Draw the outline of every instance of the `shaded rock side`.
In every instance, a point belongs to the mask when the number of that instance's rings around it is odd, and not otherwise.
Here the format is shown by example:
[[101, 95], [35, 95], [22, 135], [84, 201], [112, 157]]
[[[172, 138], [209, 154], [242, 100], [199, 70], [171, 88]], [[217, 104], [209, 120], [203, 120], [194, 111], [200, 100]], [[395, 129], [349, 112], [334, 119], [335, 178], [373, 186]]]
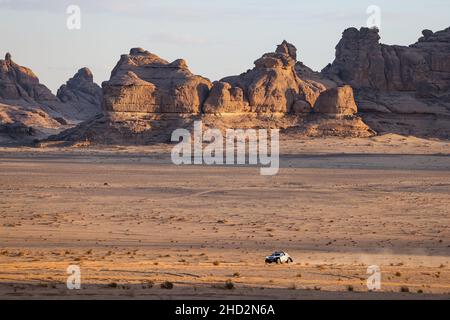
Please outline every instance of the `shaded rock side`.
[[0, 101], [9, 101], [14, 100], [19, 101], [23, 101], [31, 103], [35, 102], [40, 103], [54, 103], [58, 101], [57, 99], [46, 86], [40, 84], [38, 77], [33, 73], [31, 69], [18, 65], [12, 60], [11, 55], [7, 53], [4, 60], [0, 60]]
[[93, 83], [92, 74], [88, 69], [83, 68], [58, 91], [58, 96], [53, 95], [51, 91], [44, 85], [40, 83], [38, 77], [28, 68], [19, 65], [12, 61], [11, 54], [7, 53], [4, 60], [0, 60], [0, 125], [2, 126], [0, 143], [27, 143], [31, 140], [54, 134], [71, 126], [75, 123], [91, 118], [101, 111], [101, 88]]
[[65, 126], [64, 120], [60, 118], [54, 118], [42, 109], [38, 107], [29, 107], [17, 105], [11, 105], [0, 103], [0, 144], [27, 144], [36, 139], [41, 139], [59, 132], [68, 126]]
[[336, 48], [336, 57], [334, 62], [322, 70], [321, 75], [340, 85], [345, 84], [351, 85], [355, 92], [355, 100], [358, 106], [358, 110], [366, 123], [379, 133], [392, 133], [413, 135], [423, 137], [436, 137], [446, 139], [450, 138], [448, 127], [450, 127], [450, 28], [436, 32], [427, 29], [422, 32], [423, 36], [415, 43], [409, 46], [387, 45], [381, 44], [378, 30], [365, 28], [350, 28], [344, 31], [343, 36]]
[[82, 68], [65, 84], [60, 87], [57, 93], [57, 96], [60, 101], [66, 105], [64, 109], [64, 113], [70, 113], [70, 118], [73, 118], [81, 120], [87, 120], [102, 112], [101, 108], [102, 96], [102, 88], [93, 82], [93, 73], [87, 68]]
[[342, 38], [336, 48], [336, 57], [333, 63], [325, 68], [322, 73], [337, 82], [349, 84], [355, 88], [370, 88], [385, 91], [417, 91], [423, 96], [432, 96], [439, 95], [448, 91], [450, 87], [450, 28], [434, 33], [429, 30], [424, 30], [423, 35], [417, 43], [409, 46], [387, 45], [380, 43], [379, 31], [375, 29], [363, 28], [359, 30], [355, 28], [350, 28], [344, 31]]

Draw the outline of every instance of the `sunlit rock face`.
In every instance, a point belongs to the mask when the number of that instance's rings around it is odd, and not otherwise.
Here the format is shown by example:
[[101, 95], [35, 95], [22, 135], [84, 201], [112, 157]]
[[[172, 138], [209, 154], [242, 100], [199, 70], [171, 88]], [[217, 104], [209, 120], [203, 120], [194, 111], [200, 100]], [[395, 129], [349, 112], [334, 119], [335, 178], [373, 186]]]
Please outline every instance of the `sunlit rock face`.
[[357, 113], [357, 106], [354, 99], [353, 90], [350, 86], [346, 85], [329, 89], [321, 93], [315, 104], [314, 111], [318, 113], [331, 114], [352, 115]]
[[139, 48], [133, 48], [128, 55], [123, 55], [112, 72], [111, 79], [103, 84], [103, 107], [106, 112], [147, 113], [184, 113], [197, 114], [201, 112], [201, 108], [209, 93], [211, 82], [206, 78], [192, 74], [188, 68], [186, 62], [180, 59], [170, 63], [149, 52]]
[[204, 109], [205, 113], [231, 113], [236, 112], [275, 113], [309, 113], [321, 91], [325, 90], [324, 86], [316, 82], [302, 80], [295, 71], [297, 51], [293, 45], [285, 41], [277, 47], [275, 52], [267, 53], [254, 62], [254, 68], [240, 75], [228, 77], [214, 83], [211, 93], [205, 103]]

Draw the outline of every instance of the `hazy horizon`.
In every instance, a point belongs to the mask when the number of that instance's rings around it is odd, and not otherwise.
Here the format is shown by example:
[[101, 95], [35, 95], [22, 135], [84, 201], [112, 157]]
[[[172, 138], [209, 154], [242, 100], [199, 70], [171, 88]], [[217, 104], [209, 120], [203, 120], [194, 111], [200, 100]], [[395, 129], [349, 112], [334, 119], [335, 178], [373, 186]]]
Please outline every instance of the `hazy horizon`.
[[[0, 18], [2, 22], [2, 43], [0, 53], [2, 59], [6, 52], [10, 52], [14, 61], [33, 70], [42, 82], [54, 92], [82, 67], [89, 67], [94, 74], [94, 80], [99, 84], [108, 79], [111, 71], [121, 54], [128, 53], [131, 47], [142, 47], [169, 61], [179, 58], [186, 59], [192, 72], [215, 80], [231, 75], [239, 74], [253, 67], [253, 62], [264, 53], [272, 51], [283, 39], [292, 43], [298, 48], [298, 59], [317, 71], [333, 61], [335, 48], [345, 28], [365, 26], [368, 18], [366, 11], [369, 5], [378, 5], [381, 9], [381, 42], [389, 44], [408, 45], [418, 40], [423, 29], [440, 30], [450, 26], [448, 18], [450, 3], [444, 0], [429, 0], [426, 7], [418, 1], [364, 1], [348, 0], [343, 3], [327, 0], [302, 3], [290, 0], [277, 5], [267, 0], [257, 1], [242, 1], [234, 0], [224, 3], [217, 0], [202, 1], [198, 0], [188, 2], [179, 0], [161, 1], [109, 1], [103, 0], [92, 2], [86, 0], [72, 1], [0, 0]], [[78, 5], [81, 9], [81, 30], [70, 30], [65, 26], [68, 15], [65, 11], [69, 5]]]

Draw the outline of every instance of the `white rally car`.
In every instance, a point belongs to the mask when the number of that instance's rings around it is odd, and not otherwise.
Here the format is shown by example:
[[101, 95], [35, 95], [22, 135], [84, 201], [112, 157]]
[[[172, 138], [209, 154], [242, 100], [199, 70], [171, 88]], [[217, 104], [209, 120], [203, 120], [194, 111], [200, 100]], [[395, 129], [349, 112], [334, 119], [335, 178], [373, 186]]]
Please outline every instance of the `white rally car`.
[[266, 257], [265, 259], [265, 263], [275, 263], [279, 264], [284, 263], [288, 263], [293, 262], [293, 259], [285, 252], [281, 251], [277, 251]]

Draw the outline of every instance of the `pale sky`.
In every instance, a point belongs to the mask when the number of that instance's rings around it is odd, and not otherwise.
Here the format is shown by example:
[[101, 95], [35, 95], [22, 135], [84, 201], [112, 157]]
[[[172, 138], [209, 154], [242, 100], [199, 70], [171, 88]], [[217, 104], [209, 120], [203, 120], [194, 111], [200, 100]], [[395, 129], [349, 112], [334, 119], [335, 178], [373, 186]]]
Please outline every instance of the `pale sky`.
[[[287, 0], [131, 0], [0, 0], [0, 55], [10, 52], [14, 61], [32, 69], [44, 84], [54, 91], [81, 67], [90, 67], [97, 83], [107, 80], [120, 55], [126, 53], [133, 47], [142, 47], [169, 61], [179, 58], [186, 59], [192, 72], [207, 77], [213, 81], [226, 76], [242, 73], [253, 66], [253, 62], [264, 53], [273, 51], [284, 39], [294, 44], [298, 50], [298, 59], [318, 71], [333, 60], [335, 47], [345, 28], [365, 26], [368, 18], [366, 11], [369, 5], [378, 5], [381, 10], [381, 34], [383, 43], [408, 45], [420, 38], [422, 29], [440, 30], [450, 26], [450, 0], [369, 0], [315, 0], [311, 1]], [[81, 30], [68, 30], [66, 23], [68, 16], [66, 10], [69, 5], [78, 5], [81, 10]]]

